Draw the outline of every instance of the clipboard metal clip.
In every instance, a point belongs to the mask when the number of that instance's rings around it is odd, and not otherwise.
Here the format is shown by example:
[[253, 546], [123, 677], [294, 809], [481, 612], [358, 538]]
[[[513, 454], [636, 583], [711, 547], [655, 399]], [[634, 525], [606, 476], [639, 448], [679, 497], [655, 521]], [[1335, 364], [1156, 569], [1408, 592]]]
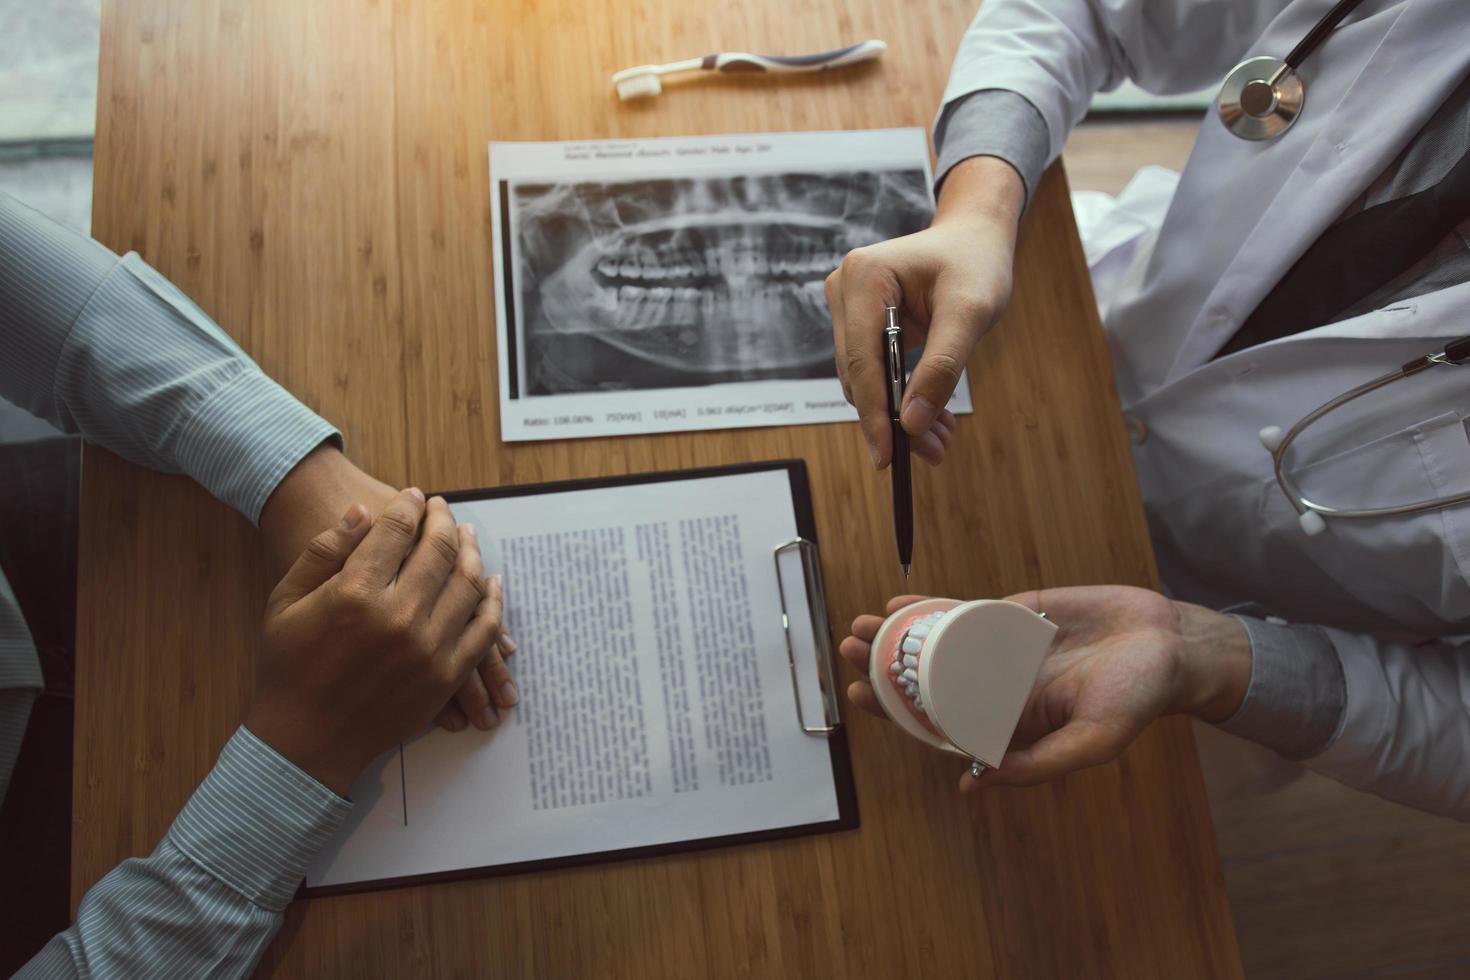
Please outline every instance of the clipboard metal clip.
[[[841, 724], [835, 684], [833, 653], [826, 622], [826, 604], [816, 543], [803, 538], [795, 538], [775, 546], [773, 552], [791, 680], [799, 725], [804, 733], [812, 735], [825, 735], [837, 730]], [[781, 556], [792, 549], [799, 553], [807, 608], [811, 622], [813, 643], [824, 716], [820, 725], [808, 725], [804, 718], [798, 673], [791, 633], [792, 629], [781, 568]]]

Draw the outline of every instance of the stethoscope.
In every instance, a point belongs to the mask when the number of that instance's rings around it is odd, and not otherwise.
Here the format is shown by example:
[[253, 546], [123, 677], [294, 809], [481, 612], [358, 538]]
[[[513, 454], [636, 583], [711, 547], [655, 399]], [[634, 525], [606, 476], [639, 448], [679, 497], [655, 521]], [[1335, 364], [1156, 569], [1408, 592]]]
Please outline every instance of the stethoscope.
[[[1304, 86], [1297, 72], [1302, 63], [1363, 0], [1340, 0], [1282, 60], [1266, 55], [1249, 59], [1236, 66], [1225, 78], [1217, 102], [1218, 114], [1228, 130], [1240, 138], [1257, 141], [1276, 138], [1292, 126], [1300, 114], [1304, 100]], [[1272, 454], [1276, 482], [1297, 514], [1300, 526], [1307, 535], [1317, 535], [1326, 528], [1325, 518], [1383, 518], [1424, 513], [1470, 502], [1470, 492], [1390, 507], [1349, 509], [1320, 504], [1303, 496], [1285, 469], [1286, 450], [1303, 430], [1334, 410], [1369, 393], [1439, 365], [1460, 365], [1470, 361], [1470, 335], [1446, 344], [1443, 350], [1415, 359], [1397, 369], [1343, 393], [1309, 413], [1283, 434], [1279, 426], [1267, 426], [1258, 434], [1263, 445]]]
[[1217, 101], [1218, 114], [1228, 131], [1241, 138], [1254, 141], [1273, 139], [1291, 127], [1301, 112], [1304, 100], [1304, 86], [1297, 72], [1303, 62], [1362, 0], [1340, 0], [1291, 51], [1284, 60], [1269, 56], [1251, 58], [1236, 66], [1225, 78]]
[[1308, 535], [1318, 535], [1326, 526], [1324, 518], [1383, 518], [1428, 512], [1470, 502], [1470, 491], [1397, 506], [1362, 509], [1338, 508], [1314, 502], [1303, 496], [1285, 470], [1285, 454], [1292, 441], [1307, 427], [1332, 411], [1351, 401], [1394, 382], [1441, 365], [1461, 365], [1470, 360], [1470, 335], [1447, 343], [1441, 351], [1419, 357], [1384, 375], [1345, 392], [1306, 415], [1284, 434], [1278, 426], [1268, 426], [1259, 433], [1260, 440], [1273, 457], [1275, 476], [1281, 490], [1297, 513], [1301, 528]]

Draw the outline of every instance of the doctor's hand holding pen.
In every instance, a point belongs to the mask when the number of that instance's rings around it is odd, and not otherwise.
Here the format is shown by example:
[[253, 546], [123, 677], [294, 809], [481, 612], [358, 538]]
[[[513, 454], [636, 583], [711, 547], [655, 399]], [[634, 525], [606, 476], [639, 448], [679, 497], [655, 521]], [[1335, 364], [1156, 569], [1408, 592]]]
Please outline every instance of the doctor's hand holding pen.
[[943, 182], [932, 226], [921, 232], [851, 251], [826, 281], [825, 293], [833, 321], [836, 364], [847, 400], [857, 408], [874, 467], [881, 470], [891, 461], [892, 439], [886, 398], [883, 319], [885, 307], [898, 307], [910, 348], [922, 344], [924, 352], [908, 383], [900, 414], [914, 453], [935, 466], [943, 459], [956, 419], [946, 408], [975, 343], [999, 318], [1009, 301], [1017, 231], [1026, 191], [1018, 172], [998, 157], [972, 157], [953, 167]]
[[[1029, 592], [1007, 597], [1053, 619], [1059, 625], [1000, 766], [979, 776], [961, 775], [961, 791], [990, 786], [1039, 784], [1116, 759], [1153, 720], [1168, 714], [1188, 714], [1210, 723], [1221, 723], [1234, 715], [1244, 699], [1252, 674], [1251, 644], [1243, 626], [1233, 618], [1192, 604], [1173, 601], [1151, 590], [1121, 586], [1086, 586]], [[840, 643], [840, 654], [866, 678], [871, 644], [885, 617], [863, 614], [852, 623], [852, 634]], [[867, 679], [849, 684], [848, 696], [855, 705], [881, 717], [883, 713]], [[892, 598], [887, 607], [888, 615], [923, 598], [911, 595]]]
[[[506, 708], [517, 699], [499, 649], [504, 595], [499, 577], [486, 578], [474, 528], [456, 524], [444, 500], [410, 488], [395, 495], [375, 521], [361, 503], [350, 507], [337, 525], [314, 538], [271, 594], [267, 607], [253, 703], [245, 724], [255, 736], [344, 798], [360, 772], [378, 755], [416, 734], [442, 714], [471, 675], [480, 672]], [[469, 710], [495, 712], [488, 702]]]

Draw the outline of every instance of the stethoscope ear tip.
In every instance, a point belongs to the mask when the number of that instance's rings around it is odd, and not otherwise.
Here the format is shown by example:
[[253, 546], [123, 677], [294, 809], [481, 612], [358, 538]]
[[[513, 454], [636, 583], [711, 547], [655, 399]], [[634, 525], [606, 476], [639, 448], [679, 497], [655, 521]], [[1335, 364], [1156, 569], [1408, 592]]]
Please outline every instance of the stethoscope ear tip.
[[1302, 530], [1307, 536], [1316, 536], [1326, 529], [1326, 521], [1321, 514], [1314, 510], [1309, 509], [1299, 515], [1299, 523]]
[[1283, 437], [1283, 431], [1279, 426], [1269, 425], [1260, 430], [1259, 439], [1268, 452], [1275, 453], [1281, 444]]

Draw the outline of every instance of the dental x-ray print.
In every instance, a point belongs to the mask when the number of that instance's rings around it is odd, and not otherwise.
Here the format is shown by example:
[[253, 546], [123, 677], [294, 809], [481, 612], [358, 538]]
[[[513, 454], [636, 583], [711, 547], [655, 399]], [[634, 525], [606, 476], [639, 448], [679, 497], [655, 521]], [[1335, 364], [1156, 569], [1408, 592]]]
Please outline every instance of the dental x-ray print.
[[[490, 145], [502, 436], [506, 441], [856, 420], [837, 379], [823, 283], [850, 249], [922, 230], [932, 215], [927, 143], [920, 129]], [[967, 381], [949, 407], [961, 413], [970, 409]]]
[[741, 381], [835, 377], [831, 324], [823, 291], [824, 281], [850, 249], [923, 229], [931, 215], [925, 171], [907, 170], [685, 177], [647, 180], [515, 184], [509, 189], [517, 257], [513, 265], [524, 365], [522, 397], [593, 391], [687, 387]]

